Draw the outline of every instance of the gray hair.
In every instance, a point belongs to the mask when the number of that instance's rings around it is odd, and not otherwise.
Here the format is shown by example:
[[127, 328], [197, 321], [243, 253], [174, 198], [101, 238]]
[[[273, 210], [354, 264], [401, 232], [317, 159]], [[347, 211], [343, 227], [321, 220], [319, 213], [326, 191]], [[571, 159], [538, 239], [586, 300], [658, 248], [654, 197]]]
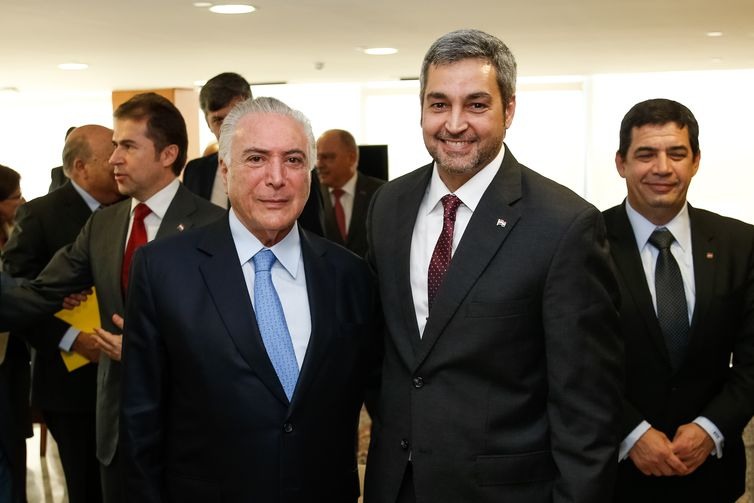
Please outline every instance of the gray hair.
[[503, 103], [508, 103], [515, 95], [517, 71], [517, 67], [515, 59], [508, 47], [500, 39], [479, 30], [465, 29], [451, 32], [444, 35], [435, 41], [425, 55], [422, 65], [420, 80], [420, 99], [423, 104], [429, 67], [433, 65], [442, 65], [473, 58], [486, 60], [495, 68], [497, 81]]
[[90, 159], [93, 153], [87, 137], [85, 135], [81, 135], [66, 139], [62, 154], [63, 168], [64, 173], [69, 179], [71, 176], [71, 172], [74, 163], [77, 158], [86, 161]]
[[267, 113], [288, 116], [300, 124], [307, 139], [307, 153], [310, 170], [314, 167], [316, 160], [316, 146], [310, 122], [303, 113], [290, 107], [281, 101], [271, 97], [261, 97], [246, 100], [237, 104], [224, 119], [221, 129], [219, 141], [219, 157], [229, 169], [231, 162], [232, 140], [237, 124], [241, 118], [251, 114], [262, 114]]

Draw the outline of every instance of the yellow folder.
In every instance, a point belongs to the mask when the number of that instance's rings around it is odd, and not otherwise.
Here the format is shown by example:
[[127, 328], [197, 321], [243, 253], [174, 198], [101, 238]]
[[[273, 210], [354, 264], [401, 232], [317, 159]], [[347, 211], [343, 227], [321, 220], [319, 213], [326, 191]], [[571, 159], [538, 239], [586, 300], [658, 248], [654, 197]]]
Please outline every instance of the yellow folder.
[[[64, 308], [54, 315], [82, 332], [92, 332], [97, 328], [101, 326], [98, 303], [96, 293], [96, 289], [92, 287], [93, 293], [89, 295], [85, 301], [75, 308], [70, 310]], [[74, 351], [68, 352], [61, 350], [61, 355], [64, 363], [69, 372], [71, 372], [91, 362], [80, 354]]]

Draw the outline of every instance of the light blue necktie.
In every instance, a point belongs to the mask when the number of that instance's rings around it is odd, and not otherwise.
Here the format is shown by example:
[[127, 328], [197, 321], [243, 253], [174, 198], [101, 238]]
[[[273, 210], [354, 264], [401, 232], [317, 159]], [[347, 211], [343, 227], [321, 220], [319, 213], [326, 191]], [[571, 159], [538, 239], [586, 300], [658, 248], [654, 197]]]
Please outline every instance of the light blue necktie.
[[263, 249], [252, 258], [255, 270], [254, 298], [256, 319], [265, 348], [287, 396], [290, 402], [294, 392], [299, 374], [299, 370], [291, 338], [288, 329], [280, 300], [272, 281], [271, 274], [271, 268], [277, 259], [270, 249]]

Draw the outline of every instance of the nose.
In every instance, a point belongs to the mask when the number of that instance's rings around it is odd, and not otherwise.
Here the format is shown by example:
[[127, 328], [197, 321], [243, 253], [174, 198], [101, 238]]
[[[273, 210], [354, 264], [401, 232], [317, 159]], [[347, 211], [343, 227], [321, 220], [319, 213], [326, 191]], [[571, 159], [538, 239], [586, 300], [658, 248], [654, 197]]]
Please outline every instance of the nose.
[[108, 160], [108, 164], [112, 165], [116, 165], [121, 162], [122, 162], [122, 157], [120, 153], [120, 147], [116, 147], [113, 151], [111, 155]]
[[665, 152], [660, 152], [657, 156], [654, 168], [655, 173], [660, 174], [667, 174], [671, 172], [669, 159]]
[[279, 157], [273, 157], [265, 168], [265, 181], [267, 185], [276, 188], [282, 187], [285, 183], [285, 167]]
[[462, 133], [468, 127], [468, 123], [465, 116], [463, 109], [458, 107], [453, 107], [447, 118], [445, 126], [446, 130], [451, 134], [456, 135]]

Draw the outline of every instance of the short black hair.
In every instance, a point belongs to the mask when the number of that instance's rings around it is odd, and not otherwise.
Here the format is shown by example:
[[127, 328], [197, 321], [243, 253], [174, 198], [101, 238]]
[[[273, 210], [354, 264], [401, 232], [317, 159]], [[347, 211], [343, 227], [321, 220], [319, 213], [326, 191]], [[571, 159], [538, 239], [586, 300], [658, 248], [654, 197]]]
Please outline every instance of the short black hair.
[[252, 94], [250, 89], [250, 85], [240, 74], [229, 72], [224, 72], [208, 80], [201, 90], [199, 95], [200, 107], [205, 114], [224, 108], [235, 98], [240, 97], [244, 100], [251, 98]]
[[153, 92], [135, 95], [116, 109], [113, 116], [117, 119], [147, 120], [146, 136], [154, 143], [156, 151], [160, 152], [170, 145], [175, 144], [178, 148], [178, 154], [171, 169], [176, 175], [180, 174], [187, 159], [188, 137], [185, 121], [180, 112], [169, 100]]
[[687, 128], [691, 150], [695, 157], [699, 152], [699, 126], [693, 114], [687, 107], [680, 103], [669, 99], [657, 98], [638, 103], [631, 108], [624, 117], [620, 126], [618, 155], [625, 159], [632, 140], [632, 129], [648, 125], [662, 125], [672, 122], [682, 129]]

